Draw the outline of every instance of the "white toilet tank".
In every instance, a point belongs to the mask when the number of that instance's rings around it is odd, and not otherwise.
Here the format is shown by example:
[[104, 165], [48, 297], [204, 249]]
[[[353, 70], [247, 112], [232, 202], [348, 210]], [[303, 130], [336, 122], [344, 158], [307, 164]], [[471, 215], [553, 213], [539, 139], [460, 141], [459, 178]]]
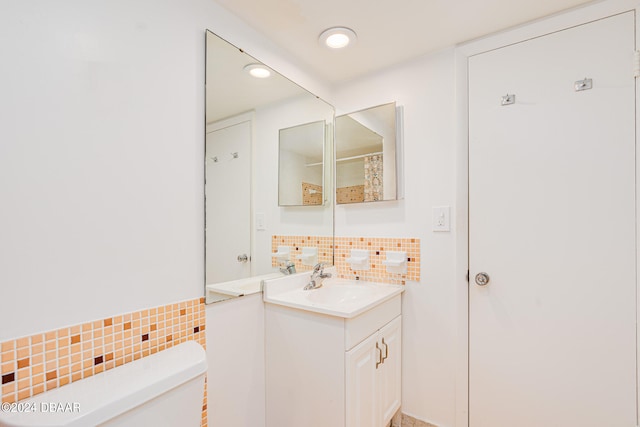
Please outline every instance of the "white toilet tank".
[[20, 402], [20, 410], [33, 410], [29, 412], [0, 412], [0, 427], [47, 426], [83, 427], [104, 426], [114, 427], [118, 426], [141, 427], [147, 426], [186, 427], [198, 427], [201, 422], [205, 376], [207, 371], [206, 352], [197, 342], [189, 341], [171, 348], [93, 376], [38, 395]]

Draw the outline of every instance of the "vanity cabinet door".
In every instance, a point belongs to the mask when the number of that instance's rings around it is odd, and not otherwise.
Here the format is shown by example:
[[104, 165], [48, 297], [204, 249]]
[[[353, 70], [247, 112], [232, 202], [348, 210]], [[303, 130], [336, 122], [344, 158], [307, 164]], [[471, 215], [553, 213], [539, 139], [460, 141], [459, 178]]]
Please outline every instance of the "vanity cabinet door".
[[379, 344], [382, 349], [383, 363], [379, 366], [378, 373], [378, 386], [377, 384], [379, 399], [378, 405], [379, 415], [379, 426], [386, 426], [400, 407], [401, 403], [401, 317], [399, 316], [381, 329], [378, 334], [378, 338]]
[[370, 427], [378, 425], [379, 409], [377, 402], [378, 398], [377, 381], [377, 372], [381, 366], [376, 366], [381, 359], [382, 355], [378, 345], [378, 333], [374, 334], [354, 348], [346, 353], [345, 359], [346, 365], [346, 427]]
[[357, 346], [346, 353], [346, 427], [385, 427], [400, 407], [401, 401], [401, 317], [400, 315]]

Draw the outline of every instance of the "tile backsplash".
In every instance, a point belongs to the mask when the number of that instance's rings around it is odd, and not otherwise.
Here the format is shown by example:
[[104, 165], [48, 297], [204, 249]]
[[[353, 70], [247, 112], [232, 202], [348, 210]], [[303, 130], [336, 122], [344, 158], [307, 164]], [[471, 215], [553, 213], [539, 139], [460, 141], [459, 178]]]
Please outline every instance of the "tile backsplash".
[[[15, 402], [122, 365], [192, 339], [205, 347], [205, 311], [204, 298], [191, 300], [125, 314], [36, 334], [0, 343], [1, 402]], [[206, 383], [203, 400], [202, 426], [207, 426]]]
[[[289, 246], [291, 249], [290, 261], [295, 263], [297, 271], [302, 271], [311, 270], [314, 266], [306, 266], [302, 264], [302, 260], [298, 259], [297, 256], [302, 254], [303, 247], [318, 247], [318, 261], [329, 265], [332, 264], [332, 242], [333, 240], [331, 236], [294, 236], [272, 235], [272, 253], [277, 252], [279, 246]], [[272, 257], [272, 266], [278, 266], [278, 260]]]
[[[339, 277], [399, 284], [404, 284], [408, 281], [420, 281], [420, 239], [414, 238], [388, 238], [366, 237], [335, 237], [334, 245], [335, 253], [335, 264]], [[407, 253], [407, 274], [396, 274], [387, 272], [386, 266], [381, 263], [386, 259], [386, 251], [403, 251]], [[351, 249], [360, 249], [369, 251], [370, 270], [353, 270], [350, 264], [345, 260], [351, 256]]]
[[[290, 246], [292, 251], [290, 260], [295, 262], [297, 271], [311, 270], [311, 266], [303, 266], [300, 260], [295, 257], [301, 253], [303, 247], [312, 246], [318, 247], [319, 261], [328, 264], [332, 264], [331, 254], [335, 249], [335, 258], [334, 263], [340, 277], [400, 284], [405, 284], [407, 280], [412, 281], [419, 281], [421, 268], [420, 261], [420, 239], [414, 238], [388, 238], [366, 237], [335, 237], [335, 241], [331, 236], [291, 236], [273, 235], [272, 240], [272, 252], [276, 252], [279, 245]], [[386, 259], [386, 251], [403, 251], [407, 253], [407, 274], [396, 274], [387, 272], [386, 266], [381, 263]], [[345, 260], [351, 256], [351, 249], [360, 249], [369, 251], [370, 265], [370, 270], [352, 270], [351, 265]], [[277, 266], [277, 259], [273, 258], [272, 265]]]
[[336, 189], [336, 204], [360, 203], [364, 202], [365, 186], [363, 185], [357, 185], [355, 186], [342, 187]]

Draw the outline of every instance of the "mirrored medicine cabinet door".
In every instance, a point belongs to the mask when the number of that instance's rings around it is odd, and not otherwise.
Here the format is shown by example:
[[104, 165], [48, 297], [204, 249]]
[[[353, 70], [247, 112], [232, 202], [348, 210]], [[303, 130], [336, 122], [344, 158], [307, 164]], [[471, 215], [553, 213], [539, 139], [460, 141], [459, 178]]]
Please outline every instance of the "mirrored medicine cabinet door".
[[[280, 269], [289, 262], [298, 271], [309, 269], [309, 256], [302, 257], [302, 250], [318, 247], [315, 260], [333, 264], [333, 204], [325, 188], [333, 188], [331, 181], [333, 143], [332, 134], [334, 114], [333, 107], [248, 54], [210, 31], [206, 31], [206, 120], [205, 175], [205, 292], [207, 303], [215, 302], [259, 292], [261, 279], [281, 275]], [[279, 188], [291, 188], [290, 194], [281, 194]], [[290, 251], [283, 256], [284, 248]]]
[[336, 193], [336, 204], [360, 203], [402, 199], [401, 176], [401, 128], [397, 126], [401, 112], [394, 102], [339, 116], [335, 119]]
[[279, 130], [279, 206], [318, 206], [324, 203], [325, 140], [326, 124], [323, 120], [305, 124]]

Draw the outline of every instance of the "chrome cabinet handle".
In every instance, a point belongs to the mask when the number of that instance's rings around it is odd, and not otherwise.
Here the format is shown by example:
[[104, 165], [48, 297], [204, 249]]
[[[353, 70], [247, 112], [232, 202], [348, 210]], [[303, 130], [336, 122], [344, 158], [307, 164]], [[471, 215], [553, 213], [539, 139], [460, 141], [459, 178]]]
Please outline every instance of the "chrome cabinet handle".
[[249, 258], [248, 258], [247, 254], [242, 254], [237, 256], [237, 261], [242, 263], [246, 263], [247, 262]]
[[484, 286], [488, 284], [490, 280], [490, 278], [488, 274], [484, 272], [483, 272], [476, 274], [475, 279], [476, 284], [480, 286]]
[[378, 369], [379, 365], [383, 363], [382, 355], [382, 351], [380, 347], [379, 346], [378, 342], [376, 342], [376, 349], [378, 353], [378, 359], [376, 363], [376, 369]]
[[384, 345], [385, 349], [384, 357], [382, 357], [382, 364], [388, 358], [389, 350], [388, 346], [385, 342], [384, 338], [382, 338], [382, 345]]

